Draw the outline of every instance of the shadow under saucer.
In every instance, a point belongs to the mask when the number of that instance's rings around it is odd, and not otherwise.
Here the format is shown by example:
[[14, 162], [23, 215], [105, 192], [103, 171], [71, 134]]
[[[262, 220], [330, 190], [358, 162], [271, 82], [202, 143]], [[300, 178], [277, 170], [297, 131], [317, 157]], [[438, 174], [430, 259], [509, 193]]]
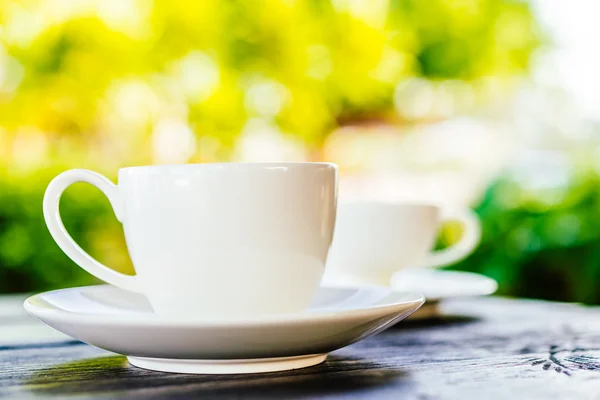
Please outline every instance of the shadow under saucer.
[[114, 396], [127, 393], [128, 398], [139, 396], [144, 398], [151, 397], [154, 389], [159, 394], [173, 398], [187, 398], [194, 395], [200, 395], [209, 397], [243, 395], [244, 398], [280, 398], [288, 396], [310, 397], [366, 390], [371, 391], [393, 386], [395, 391], [409, 388], [408, 373], [403, 370], [352, 357], [330, 355], [324, 363], [313, 367], [290, 371], [256, 374], [218, 375], [202, 375], [174, 374], [145, 370], [130, 366], [124, 356], [111, 356], [86, 359], [65, 363], [38, 370], [25, 381], [24, 389], [29, 393], [62, 396], [70, 395], [99, 394]]
[[427, 300], [421, 307], [410, 316], [407, 320], [419, 320], [425, 319], [436, 318], [440, 317], [440, 301], [431, 301]]
[[409, 317], [405, 320], [403, 324], [397, 324], [389, 328], [394, 330], [415, 328], [422, 327], [428, 327], [463, 324], [473, 323], [478, 321], [481, 319], [474, 316], [455, 314], [442, 313], [440, 301], [426, 301], [426, 303]]

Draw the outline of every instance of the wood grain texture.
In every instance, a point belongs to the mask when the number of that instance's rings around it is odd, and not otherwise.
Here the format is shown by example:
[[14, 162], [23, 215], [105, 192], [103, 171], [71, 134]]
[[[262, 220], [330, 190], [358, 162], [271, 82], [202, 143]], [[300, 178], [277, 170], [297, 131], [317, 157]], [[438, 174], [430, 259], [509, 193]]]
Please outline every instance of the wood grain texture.
[[[142, 370], [128, 365], [124, 357], [95, 348], [53, 332], [15, 309], [17, 302], [11, 298], [0, 301], [0, 398], [182, 398], [278, 398], [489, 399], [567, 399], [600, 400], [600, 309], [566, 304], [492, 298], [446, 302], [441, 305], [442, 317], [418, 321], [406, 321], [376, 336], [333, 353], [325, 363], [320, 366], [294, 371], [256, 375], [213, 376], [168, 374]], [[18, 330], [23, 333], [19, 341]]]

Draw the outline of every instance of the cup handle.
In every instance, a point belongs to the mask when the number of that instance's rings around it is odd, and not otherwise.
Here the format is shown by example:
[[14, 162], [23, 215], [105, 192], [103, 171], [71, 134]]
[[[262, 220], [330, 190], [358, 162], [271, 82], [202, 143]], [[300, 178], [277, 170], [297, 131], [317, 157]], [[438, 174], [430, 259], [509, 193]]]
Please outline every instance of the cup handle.
[[64, 190], [72, 184], [78, 182], [86, 182], [96, 187], [105, 194], [110, 202], [117, 219], [122, 223], [123, 217], [123, 202], [118, 187], [105, 177], [95, 172], [81, 169], [73, 169], [60, 174], [51, 181], [45, 192], [43, 203], [43, 212], [46, 224], [54, 240], [67, 256], [87, 272], [108, 283], [123, 289], [140, 292], [137, 277], [123, 274], [109, 268], [100, 263], [83, 250], [72, 238], [66, 230], [60, 216], [59, 207], [59, 201]]
[[442, 221], [460, 221], [463, 225], [463, 232], [462, 236], [458, 242], [449, 247], [432, 253], [424, 262], [423, 267], [436, 268], [447, 266], [463, 259], [471, 253], [479, 243], [481, 238], [481, 226], [479, 218], [472, 210], [467, 208], [456, 210], [443, 212]]

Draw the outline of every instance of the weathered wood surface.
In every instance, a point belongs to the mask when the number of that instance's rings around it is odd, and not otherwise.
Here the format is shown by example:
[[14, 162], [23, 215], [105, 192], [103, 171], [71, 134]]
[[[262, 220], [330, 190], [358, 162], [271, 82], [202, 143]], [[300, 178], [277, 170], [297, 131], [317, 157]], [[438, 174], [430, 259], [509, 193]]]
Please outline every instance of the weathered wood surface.
[[452, 301], [442, 304], [443, 317], [424, 321], [406, 321], [376, 336], [331, 354], [329, 360], [319, 366], [296, 371], [258, 375], [212, 376], [168, 374], [142, 370], [128, 365], [124, 357], [95, 348], [63, 336], [29, 317], [21, 310], [21, 298], [0, 298], [0, 398], [152, 398], [318, 398], [461, 399], [573, 399], [600, 400], [600, 309], [564, 304], [494, 298]]

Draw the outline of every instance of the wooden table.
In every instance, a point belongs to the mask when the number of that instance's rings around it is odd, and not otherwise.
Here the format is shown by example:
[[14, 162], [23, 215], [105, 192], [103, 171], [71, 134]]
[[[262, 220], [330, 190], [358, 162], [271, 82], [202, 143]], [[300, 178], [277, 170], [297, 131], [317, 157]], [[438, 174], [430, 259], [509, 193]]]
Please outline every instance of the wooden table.
[[325, 363], [316, 367], [281, 373], [224, 376], [167, 374], [138, 369], [128, 365], [125, 358], [65, 337], [28, 316], [21, 308], [22, 297], [0, 297], [0, 398], [145, 398], [277, 398], [460, 399], [573, 399], [600, 400], [600, 309], [575, 305], [534, 301], [487, 298], [451, 301], [441, 305], [443, 317], [421, 321], [406, 321], [376, 336], [333, 353]]

